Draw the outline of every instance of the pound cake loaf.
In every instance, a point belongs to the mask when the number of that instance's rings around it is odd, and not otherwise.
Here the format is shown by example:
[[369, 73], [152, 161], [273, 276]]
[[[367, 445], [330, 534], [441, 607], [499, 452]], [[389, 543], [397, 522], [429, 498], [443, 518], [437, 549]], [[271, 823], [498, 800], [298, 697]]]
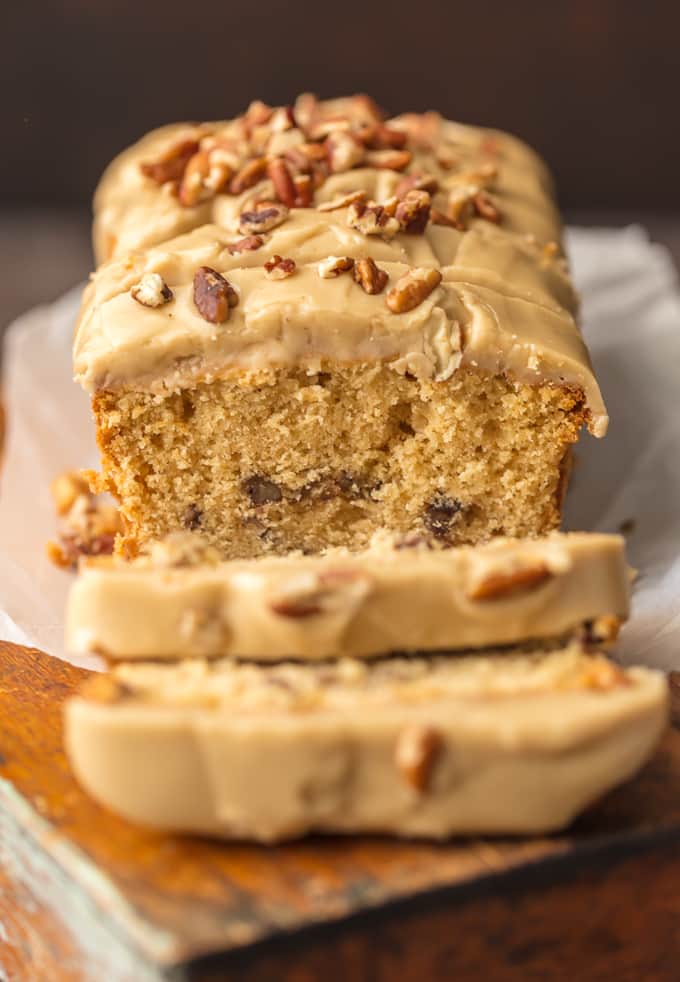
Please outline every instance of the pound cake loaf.
[[450, 123], [431, 113], [385, 119], [365, 96], [322, 103], [303, 96], [293, 108], [274, 109], [255, 103], [244, 116], [228, 123], [167, 127], [147, 137], [112, 164], [97, 195], [95, 229], [99, 253], [114, 257], [99, 270], [86, 292], [75, 340], [75, 375], [91, 394], [102, 459], [101, 486], [120, 500], [127, 553], [176, 530], [200, 531], [225, 559], [336, 547], [365, 548], [376, 529], [420, 534], [445, 545], [472, 544], [497, 536], [542, 535], [559, 525], [571, 449], [583, 425], [603, 436], [608, 420], [576, 319], [577, 303], [562, 250], [560, 226], [545, 167], [532, 151], [511, 136]]
[[333, 550], [321, 556], [277, 557], [219, 562], [219, 553], [189, 533], [175, 533], [136, 560], [94, 559], [81, 565], [80, 575], [71, 590], [67, 609], [66, 648], [73, 654], [95, 653], [116, 660], [229, 656], [264, 661], [285, 659], [314, 660], [332, 657], [368, 657], [392, 652], [473, 649], [578, 635], [585, 643], [598, 644], [614, 640], [629, 608], [629, 579], [620, 536], [576, 533], [522, 541], [497, 539], [487, 545], [432, 551], [417, 539], [376, 541], [365, 553]]
[[587, 653], [576, 643], [540, 651], [445, 657], [390, 658], [371, 662], [346, 659], [333, 663], [260, 665], [223, 661], [188, 661], [173, 665], [138, 663], [117, 666], [111, 675], [93, 677], [66, 707], [65, 743], [76, 777], [97, 800], [133, 821], [165, 829], [271, 842], [315, 831], [396, 833], [400, 835], [441, 837], [462, 833], [543, 833], [560, 828], [604, 792], [631, 776], [648, 757], [667, 720], [667, 686], [662, 673], [640, 668], [622, 670], [599, 653]]

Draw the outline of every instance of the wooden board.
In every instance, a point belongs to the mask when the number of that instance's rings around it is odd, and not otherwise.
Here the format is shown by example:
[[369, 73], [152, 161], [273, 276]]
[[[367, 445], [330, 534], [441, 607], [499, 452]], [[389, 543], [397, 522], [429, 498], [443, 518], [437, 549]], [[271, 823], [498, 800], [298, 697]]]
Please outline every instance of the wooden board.
[[[95, 805], [75, 784], [61, 746], [61, 704], [88, 673], [35, 651], [0, 642], [0, 965], [11, 982], [27, 980], [153, 982], [160, 979], [251, 980], [418, 979], [427, 982], [451, 978], [574, 978], [574, 974], [531, 974], [550, 952], [554, 970], [571, 971], [566, 954], [556, 957], [555, 930], [574, 950], [574, 916], [586, 924], [608, 910], [612, 919], [604, 935], [608, 968], [595, 976], [580, 970], [579, 979], [608, 978], [616, 965], [618, 980], [678, 978], [663, 974], [662, 955], [673, 972], [680, 945], [680, 732], [672, 726], [652, 763], [629, 785], [611, 794], [563, 836], [548, 839], [459, 841], [442, 845], [371, 838], [317, 838], [277, 847], [231, 845], [154, 833], [132, 826]], [[497, 960], [497, 974], [490, 973], [490, 958]], [[501, 974], [514, 965], [522, 974]]]

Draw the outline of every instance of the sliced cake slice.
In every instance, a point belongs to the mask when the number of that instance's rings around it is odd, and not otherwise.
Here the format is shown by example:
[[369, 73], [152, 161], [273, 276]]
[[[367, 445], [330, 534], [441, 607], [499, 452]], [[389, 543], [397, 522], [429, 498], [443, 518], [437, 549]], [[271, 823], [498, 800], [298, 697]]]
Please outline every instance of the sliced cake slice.
[[597, 643], [613, 639], [629, 608], [629, 578], [621, 536], [583, 533], [555, 534], [536, 540], [498, 539], [484, 546], [431, 551], [419, 538], [377, 537], [365, 553], [334, 550], [324, 555], [219, 561], [219, 554], [196, 536], [184, 532], [153, 545], [149, 554], [127, 563], [114, 558], [85, 562], [69, 596], [66, 646], [73, 654], [96, 653], [115, 659], [233, 656], [268, 661], [285, 658], [316, 659], [338, 656], [364, 657], [398, 651], [480, 648], [576, 634]]
[[598, 796], [631, 776], [649, 756], [667, 721], [667, 686], [663, 674], [642, 668], [622, 670], [600, 653], [587, 653], [575, 642], [538, 651], [445, 657], [389, 658], [371, 662], [345, 659], [333, 663], [257, 665], [229, 660], [123, 664], [109, 675], [93, 677], [66, 707], [66, 745], [73, 769], [84, 788], [102, 803], [130, 820], [163, 829], [270, 842], [317, 831], [390, 833], [438, 838], [455, 834], [512, 834], [549, 832], [563, 827]]

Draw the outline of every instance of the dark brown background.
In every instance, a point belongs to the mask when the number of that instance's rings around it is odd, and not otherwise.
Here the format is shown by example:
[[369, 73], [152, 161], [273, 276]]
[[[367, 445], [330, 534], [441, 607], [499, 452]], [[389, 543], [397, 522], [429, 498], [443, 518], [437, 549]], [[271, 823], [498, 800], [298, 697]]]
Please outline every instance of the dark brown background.
[[[680, 49], [680, 5], [672, 2], [631, 0], [503, 0], [469, 3], [423, 0], [365, 3], [203, 0], [59, 0], [30, 3], [14, 0], [2, 4], [0, 76], [0, 215], [4, 260], [0, 274], [0, 321], [4, 322], [24, 304], [48, 297], [83, 275], [89, 264], [86, 210], [99, 173], [113, 154], [150, 127], [175, 119], [224, 117], [237, 113], [253, 96], [274, 102], [289, 102], [299, 90], [314, 89], [322, 96], [367, 89], [389, 110], [437, 108], [453, 118], [499, 126], [520, 134], [545, 154], [557, 176], [563, 207], [577, 220], [622, 222], [643, 217], [661, 239], [677, 246], [680, 205], [680, 126], [678, 120]], [[40, 263], [42, 276], [25, 276], [27, 265]]]

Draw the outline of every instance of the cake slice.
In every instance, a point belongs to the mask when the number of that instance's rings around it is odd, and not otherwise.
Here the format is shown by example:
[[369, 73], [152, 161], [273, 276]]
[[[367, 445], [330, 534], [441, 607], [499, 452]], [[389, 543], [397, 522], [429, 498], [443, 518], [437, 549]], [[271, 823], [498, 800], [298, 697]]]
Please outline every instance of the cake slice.
[[495, 535], [536, 536], [559, 526], [572, 446], [584, 424], [598, 437], [606, 431], [606, 413], [576, 319], [577, 303], [562, 251], [560, 226], [545, 168], [533, 152], [510, 136], [449, 123], [434, 114], [400, 116], [386, 123], [367, 99], [318, 104], [305, 99], [287, 111], [258, 106], [231, 123], [163, 130], [147, 138], [111, 166], [96, 200], [99, 248], [115, 257], [98, 271], [86, 292], [73, 350], [76, 377], [91, 393], [102, 460], [101, 486], [118, 497], [126, 530], [121, 545], [130, 553], [174, 530], [199, 530], [227, 559], [367, 545], [376, 529], [418, 533], [448, 545], [480, 543]]
[[259, 665], [222, 661], [188, 661], [173, 665], [141, 663], [120, 665], [108, 676], [93, 677], [66, 707], [66, 746], [76, 777], [98, 801], [133, 821], [163, 829], [272, 842], [313, 831], [381, 832], [438, 838], [455, 834], [509, 834], [549, 832], [561, 828], [600, 795], [631, 776], [649, 756], [666, 722], [667, 688], [663, 674], [642, 668], [622, 670], [598, 653], [590, 654], [574, 643], [539, 651], [444, 657], [389, 658], [372, 662], [344, 659], [335, 663]]
[[615, 639], [620, 621], [628, 615], [629, 579], [620, 536], [576, 533], [522, 541], [498, 539], [484, 546], [431, 551], [418, 539], [378, 539], [366, 553], [335, 550], [325, 555], [219, 562], [219, 553], [185, 532], [153, 545], [150, 554], [133, 561], [94, 560], [84, 564], [71, 590], [67, 612], [66, 648], [74, 654], [97, 653], [113, 660], [126, 659], [231, 656], [269, 661], [291, 658], [310, 660], [341, 656], [366, 657], [396, 651], [470, 649], [576, 635], [593, 644]]

